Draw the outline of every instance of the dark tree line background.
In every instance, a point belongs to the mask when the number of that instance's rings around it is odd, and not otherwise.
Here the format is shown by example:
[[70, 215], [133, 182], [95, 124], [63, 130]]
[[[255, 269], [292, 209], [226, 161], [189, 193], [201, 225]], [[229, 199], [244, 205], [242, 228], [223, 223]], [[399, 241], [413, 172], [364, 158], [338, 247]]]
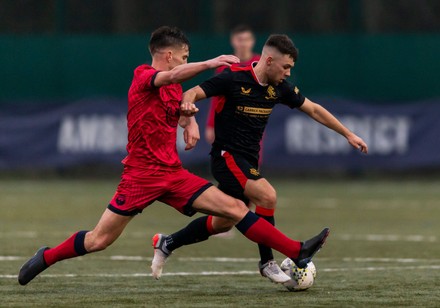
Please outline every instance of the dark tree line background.
[[165, 24], [174, 24], [189, 32], [202, 33], [227, 33], [232, 26], [241, 23], [250, 24], [258, 32], [275, 32], [317, 33], [321, 34], [354, 32], [369, 33], [436, 32], [440, 31], [440, 0], [190, 0], [42, 0], [0, 0], [0, 34], [85, 34], [89, 33], [108, 34], [132, 34], [149, 32], [157, 26]]

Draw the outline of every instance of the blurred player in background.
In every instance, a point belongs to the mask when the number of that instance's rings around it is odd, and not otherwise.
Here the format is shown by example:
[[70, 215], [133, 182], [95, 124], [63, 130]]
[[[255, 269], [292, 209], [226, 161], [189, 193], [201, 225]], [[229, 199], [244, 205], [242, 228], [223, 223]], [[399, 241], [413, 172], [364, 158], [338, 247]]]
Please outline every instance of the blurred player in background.
[[[94, 229], [90, 231], [79, 231], [54, 248], [41, 247], [32, 258], [25, 263], [20, 270], [18, 280], [21, 285], [26, 285], [40, 273], [57, 262], [105, 249], [117, 239], [134, 216], [140, 213], [153, 202], [157, 200], [173, 207], [184, 215], [192, 216], [197, 211], [226, 218], [228, 222], [234, 222], [238, 230], [251, 240], [259, 243], [263, 243], [281, 252], [297, 262], [305, 264], [322, 246], [328, 234], [328, 229], [324, 229], [319, 235], [303, 243], [291, 240], [270, 224], [249, 211], [244, 203], [225, 194], [208, 182], [183, 168], [176, 149], [176, 137], [178, 124], [184, 128], [184, 137], [188, 150], [193, 148], [200, 137], [198, 127], [192, 114], [180, 116], [180, 103], [182, 99], [182, 88], [180, 83], [205, 70], [240, 62], [236, 56], [222, 56], [202, 62], [187, 63], [189, 52], [189, 42], [183, 32], [177, 28], [164, 26], [152, 33], [149, 45], [152, 61], [151, 65], [141, 65], [135, 69], [133, 80], [128, 93], [128, 111], [127, 116], [128, 134], [127, 157], [123, 160], [124, 168], [120, 183], [113, 198]], [[196, 224], [187, 241], [194, 242], [205, 239], [198, 231]], [[163, 263], [156, 259], [154, 275], [159, 279]]]
[[[240, 66], [247, 66], [254, 62], [258, 61], [260, 59], [260, 55], [253, 52], [253, 50], [256, 42], [254, 33], [250, 27], [246, 25], [238, 25], [231, 31], [230, 36], [230, 43], [233, 49], [233, 54], [240, 59]], [[212, 97], [206, 125], [205, 134], [205, 138], [208, 143], [211, 144], [214, 142], [215, 136], [214, 124], [215, 118], [215, 113], [216, 107], [223, 98], [221, 97]], [[223, 66], [216, 69], [215, 72], [217, 74], [221, 73], [228, 66]]]
[[[222, 96], [221, 104], [217, 106], [215, 121], [215, 138], [211, 152], [211, 166], [212, 174], [219, 183], [219, 189], [247, 204], [251, 201], [256, 207], [255, 213], [273, 226], [275, 223], [274, 215], [277, 200], [275, 188], [260, 174], [258, 164], [261, 139], [273, 108], [278, 104], [298, 109], [316, 121], [326, 126], [345, 137], [350, 145], [364, 153], [368, 151], [366, 143], [347, 128], [322, 106], [313, 102], [302, 95], [297, 87], [286, 80], [298, 57], [298, 51], [288, 35], [271, 35], [264, 45], [261, 58], [258, 62], [245, 67], [232, 66], [221, 73], [184, 93], [181, 108], [182, 112], [194, 113], [198, 111], [194, 103], [208, 97]], [[259, 244], [260, 256], [259, 268], [262, 275], [277, 283], [285, 282], [290, 279], [275, 262], [272, 250], [268, 246]], [[161, 249], [170, 252], [190, 242], [181, 239], [192, 237], [187, 227], [169, 236], [159, 234], [154, 236], [164, 238], [165, 245], [158, 246], [153, 239], [155, 250]], [[207, 221], [213, 221], [206, 226], [201, 218], [192, 222], [199, 225], [198, 232], [203, 232], [206, 238], [215, 231], [229, 229], [234, 225], [225, 218], [207, 217]]]

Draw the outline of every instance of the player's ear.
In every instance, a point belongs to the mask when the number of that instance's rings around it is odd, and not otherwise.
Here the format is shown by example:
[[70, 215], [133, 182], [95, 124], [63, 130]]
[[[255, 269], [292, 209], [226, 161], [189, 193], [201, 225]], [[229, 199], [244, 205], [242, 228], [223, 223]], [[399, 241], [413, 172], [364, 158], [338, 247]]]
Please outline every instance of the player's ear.
[[166, 52], [166, 57], [167, 63], [171, 63], [172, 57], [173, 59], [173, 54], [171, 50], [170, 50]]
[[273, 60], [274, 59], [270, 56], [268, 56], [266, 60], [266, 64], [269, 66], [272, 64]]

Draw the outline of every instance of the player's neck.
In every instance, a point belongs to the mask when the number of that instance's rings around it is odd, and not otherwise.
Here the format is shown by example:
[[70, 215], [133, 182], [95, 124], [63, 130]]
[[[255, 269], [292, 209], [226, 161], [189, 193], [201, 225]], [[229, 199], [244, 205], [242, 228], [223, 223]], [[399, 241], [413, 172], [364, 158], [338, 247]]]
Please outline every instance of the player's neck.
[[151, 65], [153, 68], [159, 71], [166, 71], [170, 70], [168, 63], [161, 61], [160, 61], [153, 59]]
[[260, 60], [253, 68], [254, 73], [260, 85], [267, 85], [268, 83], [268, 81], [265, 73], [264, 72], [263, 62], [262, 64]]
[[241, 54], [239, 53], [234, 54], [240, 59], [240, 62], [246, 62], [252, 59], [253, 55], [252, 51], [250, 52], [242, 53]]

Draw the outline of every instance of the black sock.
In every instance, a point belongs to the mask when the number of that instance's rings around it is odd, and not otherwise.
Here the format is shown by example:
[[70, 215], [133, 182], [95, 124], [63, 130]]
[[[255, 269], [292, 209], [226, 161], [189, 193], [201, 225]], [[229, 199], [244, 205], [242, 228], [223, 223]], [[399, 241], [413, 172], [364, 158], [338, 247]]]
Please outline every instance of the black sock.
[[[273, 252], [271, 248], [264, 245], [258, 244], [259, 251], [261, 260], [261, 264], [265, 264], [266, 263], [270, 260], [272, 260], [274, 259]], [[264, 219], [270, 223], [270, 224], [275, 225], [275, 221], [274, 216], [266, 216], [259, 214], [256, 215]]]
[[170, 252], [184, 245], [188, 245], [199, 242], [207, 240], [211, 234], [207, 227], [208, 216], [203, 216], [192, 221], [184, 228], [170, 235], [166, 239], [166, 247]]

